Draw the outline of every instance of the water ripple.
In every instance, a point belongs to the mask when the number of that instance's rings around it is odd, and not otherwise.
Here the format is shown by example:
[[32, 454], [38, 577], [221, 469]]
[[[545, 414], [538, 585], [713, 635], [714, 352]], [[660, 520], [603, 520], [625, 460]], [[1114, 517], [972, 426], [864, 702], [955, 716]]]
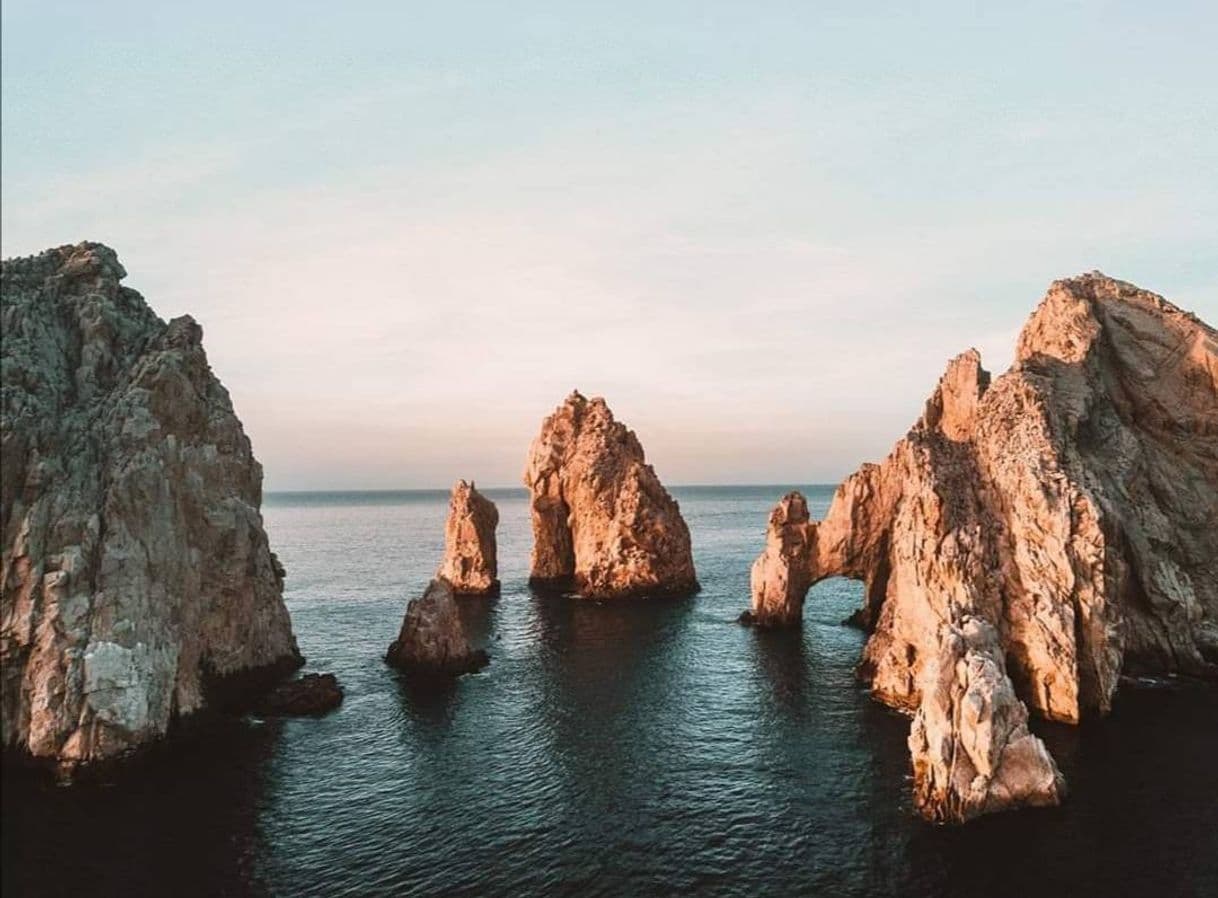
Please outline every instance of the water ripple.
[[[801, 633], [760, 633], [732, 623], [748, 600], [748, 568], [763, 539], [767, 512], [784, 487], [677, 491], [693, 533], [702, 593], [692, 600], [599, 605], [535, 594], [526, 587], [530, 533], [523, 494], [498, 493], [503, 592], [498, 600], [462, 600], [462, 619], [493, 656], [491, 666], [438, 692], [419, 689], [380, 660], [410, 597], [421, 592], [440, 557], [445, 495], [270, 497], [265, 512], [273, 544], [288, 569], [287, 598], [309, 667], [337, 672], [347, 689], [342, 709], [324, 719], [240, 723], [151, 770], [103, 789], [46, 790], [22, 781], [5, 787], [4, 893], [336, 896], [417, 895], [1025, 895], [1052, 886], [1076, 894], [1126, 894], [1142, 886], [1166, 894], [1202, 894], [1217, 872], [1218, 700], [1209, 690], [1130, 691], [1110, 720], [1094, 727], [1045, 729], [1051, 746], [1072, 776], [1073, 799], [1060, 810], [997, 817], [960, 830], [929, 827], [909, 814], [905, 718], [871, 702], [853, 674], [863, 636], [839, 623], [861, 601], [858, 584], [832, 580], [814, 587]], [[810, 488], [812, 511], [823, 514], [831, 493]]]

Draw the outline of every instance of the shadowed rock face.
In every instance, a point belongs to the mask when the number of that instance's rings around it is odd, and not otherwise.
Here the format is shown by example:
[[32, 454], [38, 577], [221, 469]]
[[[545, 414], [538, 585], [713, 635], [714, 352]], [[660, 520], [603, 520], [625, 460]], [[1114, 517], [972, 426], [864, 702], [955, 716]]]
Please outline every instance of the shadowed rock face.
[[386, 657], [387, 663], [404, 670], [425, 675], [452, 676], [475, 671], [486, 665], [488, 657], [485, 651], [472, 649], [461, 621], [451, 585], [444, 579], [438, 578], [431, 581], [423, 596], [409, 602], [399, 636], [390, 644]]
[[616, 421], [602, 398], [589, 400], [575, 392], [546, 420], [531, 447], [523, 482], [530, 490], [534, 538], [531, 581], [538, 585], [571, 588], [581, 596], [601, 599], [664, 594], [688, 594], [697, 590], [689, 533], [678, 506], [659, 481], [634, 433]]
[[253, 708], [254, 712], [263, 716], [317, 716], [325, 714], [337, 708], [343, 700], [343, 692], [334, 674], [310, 674], [281, 683], [258, 699]]
[[1108, 711], [1121, 671], [1213, 674], [1218, 656], [1218, 336], [1211, 327], [1153, 294], [1095, 273], [1055, 283], [1021, 333], [1015, 365], [992, 383], [972, 350], [952, 361], [916, 425], [881, 465], [865, 465], [839, 487], [825, 521], [808, 523], [786, 510], [800, 503], [788, 495], [772, 517], [767, 548], [753, 568], [753, 615], [760, 624], [797, 623], [807, 585], [834, 574], [864, 579], [866, 600], [859, 617], [872, 632], [859, 670], [880, 700], [915, 714], [911, 737], [917, 802], [928, 817], [957, 820], [1016, 805], [1054, 803], [1060, 797], [1060, 780], [1048, 752], [1026, 732], [1024, 703], [1051, 719], [1069, 722]]
[[477, 491], [473, 483], [459, 480], [453, 488], [450, 500], [450, 509], [445, 530], [445, 554], [437, 575], [450, 583], [455, 593], [466, 595], [497, 595], [501, 586], [497, 577], [496, 532], [499, 517], [496, 505]]
[[70, 765], [117, 757], [165, 734], [172, 720], [271, 680], [301, 663], [282, 596], [283, 571], [269, 548], [260, 513], [262, 473], [225, 391], [208, 366], [198, 325], [187, 316], [163, 323], [136, 292], [118, 284], [126, 274], [110, 248], [85, 242], [2, 263], [3, 425], [0, 446], [3, 545], [0, 656], [3, 660], [3, 735], [5, 747]]

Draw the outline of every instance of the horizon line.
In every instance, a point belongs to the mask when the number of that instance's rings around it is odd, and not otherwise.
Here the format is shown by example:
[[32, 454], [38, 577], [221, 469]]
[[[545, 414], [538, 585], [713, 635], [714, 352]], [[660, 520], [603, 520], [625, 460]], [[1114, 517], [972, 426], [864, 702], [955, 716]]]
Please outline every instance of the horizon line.
[[[325, 487], [304, 489], [263, 489], [264, 495], [270, 495], [330, 493], [369, 493], [436, 492], [449, 493], [453, 487], [405, 487], [347, 488]], [[837, 487], [841, 481], [831, 482], [791, 482], [781, 483], [678, 483], [665, 485], [666, 489], [674, 488], [679, 489], [736, 487], [742, 488], [783, 487], [792, 483], [799, 486], [816, 487]], [[524, 486], [485, 486], [477, 488], [481, 491], [503, 491], [512, 490], [528, 493], [528, 488]]]

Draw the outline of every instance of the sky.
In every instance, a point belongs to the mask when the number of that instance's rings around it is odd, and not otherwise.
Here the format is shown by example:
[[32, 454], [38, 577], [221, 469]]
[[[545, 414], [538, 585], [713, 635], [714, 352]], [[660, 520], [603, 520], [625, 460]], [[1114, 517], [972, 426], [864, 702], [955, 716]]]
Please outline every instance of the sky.
[[886, 453], [915, 419], [949, 357], [975, 346], [995, 373], [1009, 365], [1017, 332], [1053, 279], [1096, 269], [1151, 290], [1218, 323], [1218, 5], [1211, 3], [629, 3], [129, 3], [4, 2], [0, 9], [0, 242], [5, 258], [89, 238], [115, 247], [135, 287], [164, 319], [188, 312], [202, 324], [210, 363], [230, 392], [272, 490], [445, 487], [460, 476], [487, 486], [516, 486], [539, 422], [574, 388], [605, 399], [635, 431], [667, 484], [833, 482]]

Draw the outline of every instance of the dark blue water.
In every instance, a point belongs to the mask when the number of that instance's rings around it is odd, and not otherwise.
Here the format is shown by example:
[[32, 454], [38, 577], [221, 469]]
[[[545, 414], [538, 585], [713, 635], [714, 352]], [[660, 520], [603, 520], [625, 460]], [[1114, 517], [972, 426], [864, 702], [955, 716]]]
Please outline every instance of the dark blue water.
[[[702, 593], [689, 601], [606, 605], [534, 596], [526, 587], [530, 533], [523, 491], [489, 492], [500, 507], [501, 598], [464, 601], [465, 620], [492, 653], [491, 666], [438, 694], [418, 691], [380, 661], [410, 597], [421, 591], [441, 557], [445, 493], [270, 495], [264, 511], [272, 543], [288, 570], [287, 599], [309, 669], [337, 672], [347, 691], [341, 710], [321, 720], [239, 721], [185, 741], [110, 784], [57, 788], [8, 777], [4, 785], [4, 894], [373, 896], [392, 895], [1210, 895], [1218, 894], [1218, 691], [1186, 684], [1124, 690], [1110, 719], [1080, 728], [1039, 727], [1071, 780], [1072, 796], [1063, 808], [994, 816], [960, 828], [932, 828], [909, 812], [905, 719], [871, 701], [852, 674], [864, 637], [839, 623], [861, 599], [859, 585], [839, 579], [813, 588], [802, 633], [764, 634], [732, 623], [748, 601], [748, 568], [762, 544], [767, 513], [784, 487], [675, 489], [693, 534]], [[815, 514], [824, 512], [831, 490], [807, 487]]]

